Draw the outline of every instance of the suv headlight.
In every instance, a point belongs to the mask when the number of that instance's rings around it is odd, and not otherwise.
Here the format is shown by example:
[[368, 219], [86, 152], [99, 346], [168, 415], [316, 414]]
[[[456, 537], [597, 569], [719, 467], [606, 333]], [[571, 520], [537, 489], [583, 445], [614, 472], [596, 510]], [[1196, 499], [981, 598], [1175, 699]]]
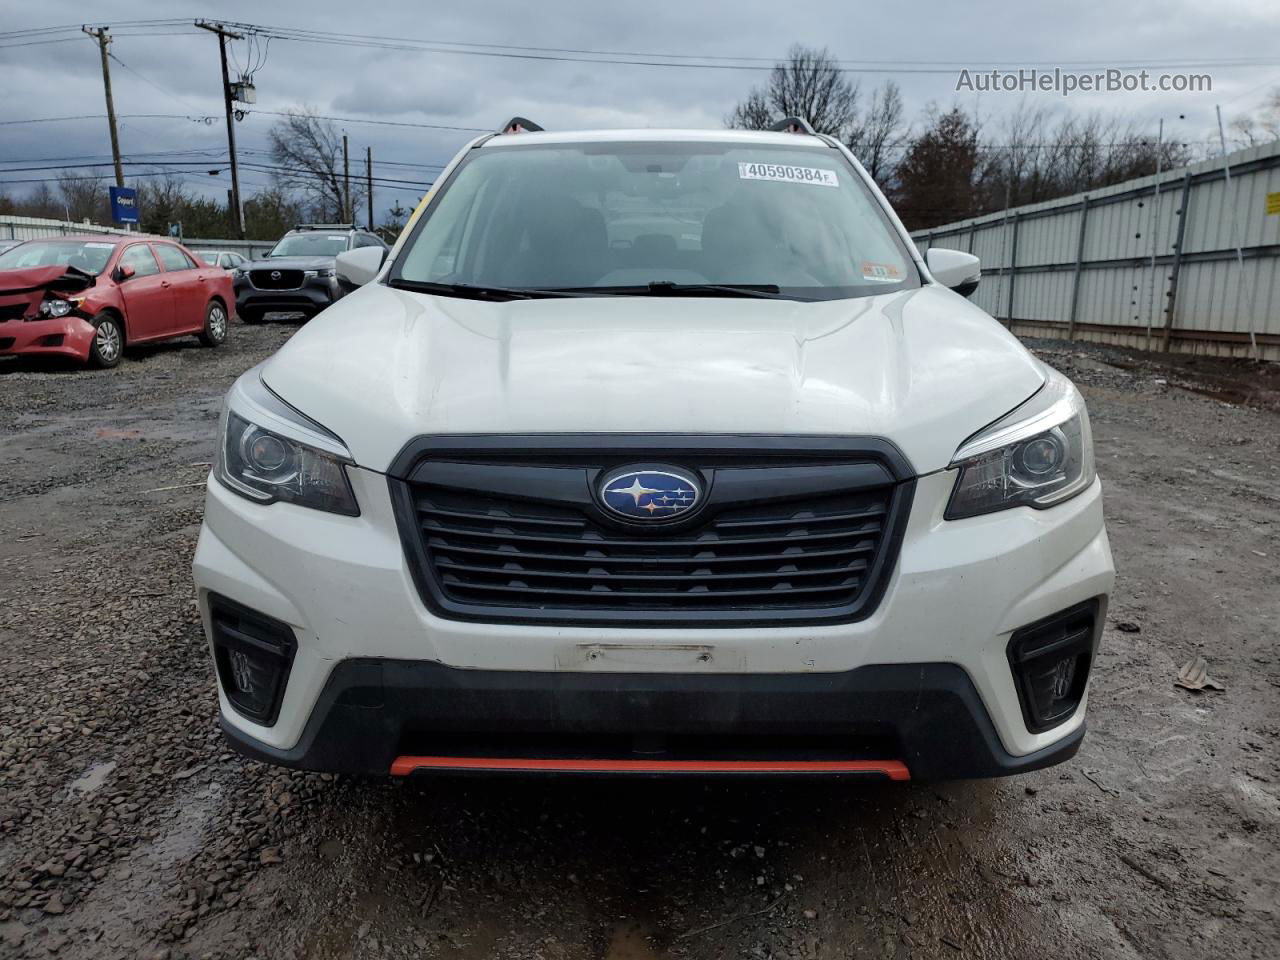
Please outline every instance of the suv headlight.
[[281, 400], [263, 382], [257, 366], [238, 379], [227, 396], [221, 420], [215, 475], [227, 488], [246, 498], [263, 504], [281, 501], [338, 514], [356, 516], [360, 513], [344, 467], [354, 461], [340, 439]]
[[950, 521], [1018, 506], [1044, 509], [1072, 498], [1093, 484], [1095, 470], [1090, 427], [1084, 400], [1069, 379], [1050, 369], [1048, 380], [1036, 394], [1010, 413], [965, 441], [956, 453], [950, 466], [960, 471], [944, 517]]
[[333, 268], [320, 268], [322, 269], [304, 270], [304, 276], [308, 278], [331, 278], [334, 274]]

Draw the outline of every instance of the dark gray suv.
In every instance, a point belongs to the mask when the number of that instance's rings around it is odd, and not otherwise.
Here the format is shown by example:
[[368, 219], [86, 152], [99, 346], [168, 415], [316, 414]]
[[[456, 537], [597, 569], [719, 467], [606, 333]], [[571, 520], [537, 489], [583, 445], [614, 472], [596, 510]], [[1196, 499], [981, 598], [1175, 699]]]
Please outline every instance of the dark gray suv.
[[351, 224], [300, 224], [280, 239], [265, 258], [240, 264], [233, 272], [238, 315], [247, 323], [260, 323], [268, 312], [302, 313], [313, 316], [345, 293], [335, 276], [334, 263], [337, 255], [348, 250], [369, 246], [388, 248], [380, 238]]

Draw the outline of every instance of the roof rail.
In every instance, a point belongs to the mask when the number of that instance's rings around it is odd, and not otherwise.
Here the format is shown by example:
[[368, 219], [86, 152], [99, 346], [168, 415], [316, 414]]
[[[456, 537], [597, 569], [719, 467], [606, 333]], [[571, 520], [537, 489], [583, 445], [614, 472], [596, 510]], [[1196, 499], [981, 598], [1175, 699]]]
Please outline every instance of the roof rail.
[[541, 132], [544, 128], [530, 120], [519, 116], [514, 116], [503, 127], [501, 132], [504, 134], [513, 134], [529, 132]]
[[817, 135], [815, 130], [808, 121], [801, 117], [795, 116], [789, 116], [777, 122], [770, 126], [770, 131], [797, 134]]
[[300, 223], [295, 225], [294, 229], [299, 231], [306, 230], [333, 229], [356, 229], [355, 223]]

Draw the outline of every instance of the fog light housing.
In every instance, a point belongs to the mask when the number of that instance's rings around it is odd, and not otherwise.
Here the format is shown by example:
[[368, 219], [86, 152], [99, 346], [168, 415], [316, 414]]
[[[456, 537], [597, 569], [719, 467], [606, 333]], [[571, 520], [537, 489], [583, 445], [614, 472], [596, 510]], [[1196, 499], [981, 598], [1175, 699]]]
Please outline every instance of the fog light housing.
[[297, 645], [292, 629], [288, 625], [219, 595], [210, 594], [209, 601], [212, 640], [215, 663], [222, 690], [232, 707], [248, 719], [263, 726], [272, 726], [277, 718]]
[[1093, 657], [1099, 602], [1091, 600], [1014, 631], [1007, 652], [1027, 730], [1033, 733], [1044, 732], [1069, 720], [1083, 698]]

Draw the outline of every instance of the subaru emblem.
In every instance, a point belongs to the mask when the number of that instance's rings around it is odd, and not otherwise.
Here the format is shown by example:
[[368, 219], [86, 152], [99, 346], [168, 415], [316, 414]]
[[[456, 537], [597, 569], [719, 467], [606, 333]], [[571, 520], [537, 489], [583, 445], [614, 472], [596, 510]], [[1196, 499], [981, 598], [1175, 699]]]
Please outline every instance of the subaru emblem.
[[670, 520], [688, 513], [700, 504], [702, 497], [702, 486], [691, 474], [671, 469], [637, 469], [633, 467], [607, 473], [598, 488], [600, 501], [613, 514], [632, 521], [657, 521]]

